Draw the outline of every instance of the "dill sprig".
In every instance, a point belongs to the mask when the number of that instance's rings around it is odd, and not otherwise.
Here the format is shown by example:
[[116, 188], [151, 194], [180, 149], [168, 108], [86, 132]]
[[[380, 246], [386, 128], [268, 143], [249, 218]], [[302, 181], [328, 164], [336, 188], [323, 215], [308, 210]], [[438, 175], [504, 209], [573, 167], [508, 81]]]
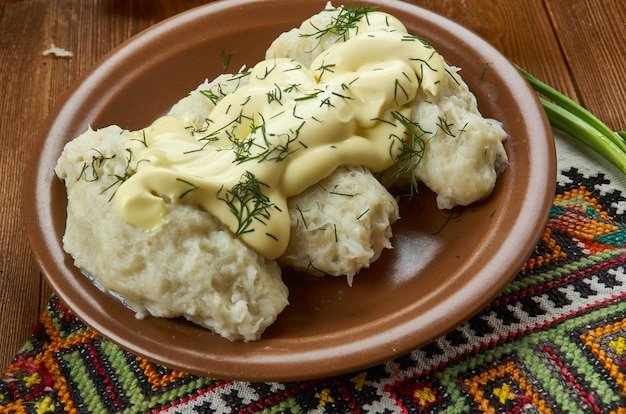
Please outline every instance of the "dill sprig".
[[[422, 65], [427, 67], [430, 71], [434, 72], [438, 71], [429, 63], [431, 59], [437, 52], [433, 50], [433, 51], [430, 56], [426, 59], [420, 58], [409, 58], [410, 61], [413, 61], [421, 63]], [[423, 70], [421, 74], [420, 72], [420, 78], [423, 78]]]
[[357, 194], [352, 193], [348, 193], [339, 191], [339, 185], [335, 185], [333, 189], [331, 191], [327, 192], [332, 195], [335, 195], [347, 197], [353, 197], [357, 195]]
[[[414, 173], [415, 169], [423, 157], [425, 150], [426, 143], [423, 137], [432, 133], [425, 130], [418, 123], [413, 121], [409, 118], [397, 111], [393, 111], [392, 116], [404, 127], [407, 139], [400, 139], [401, 145], [400, 153], [396, 158], [396, 169], [394, 175], [397, 176], [409, 173], [411, 178], [411, 194], [417, 193], [418, 188], [418, 183]], [[395, 139], [391, 145], [395, 145]]]
[[329, 97], [324, 97], [320, 102], [320, 107], [326, 106], [326, 107], [330, 108], [336, 106], [331, 102], [331, 98]]
[[113, 174], [116, 180], [111, 184], [101, 191], [101, 195], [111, 189], [115, 188], [108, 201], [110, 202], [114, 197], [117, 191], [122, 184], [134, 175], [137, 171], [138, 167], [141, 162], [150, 162], [146, 159], [143, 159], [135, 161], [132, 149], [126, 147], [126, 164], [123, 175]]
[[359, 220], [364, 216], [370, 211], [370, 208], [367, 208], [367, 209], [363, 211], [360, 215], [357, 216], [356, 220]]
[[268, 104], [272, 104], [270, 103], [275, 102], [282, 106], [283, 92], [279, 85], [275, 84], [275, 88], [271, 90], [266, 93], [268, 100]]
[[309, 272], [313, 271], [315, 274], [315, 272], [323, 274], [323, 273], [327, 273], [322, 270], [316, 267], [311, 259], [309, 257], [309, 262], [307, 266], [306, 267], [306, 271]]
[[398, 93], [401, 92], [401, 95], [405, 98], [403, 99], [408, 100], [409, 96], [406, 90], [402, 85], [399, 79], [395, 79], [394, 90], [394, 101], [397, 105], [398, 103]]
[[223, 132], [230, 136], [230, 132], [226, 129], [232, 126], [241, 122], [239, 118], [231, 121], [227, 124], [217, 129], [207, 133], [213, 121], [207, 118], [203, 127], [199, 128], [192, 126], [184, 128], [189, 131], [194, 137], [199, 134], [203, 135], [196, 140], [199, 142], [204, 144], [201, 147], [183, 152], [184, 154], [188, 154], [202, 151], [209, 145], [214, 142], [219, 141], [220, 136]]
[[273, 66], [266, 66], [265, 69], [264, 73], [260, 76], [258, 75], [255, 77], [259, 80], [264, 80], [278, 67], [274, 64]]
[[254, 220], [258, 221], [263, 224], [270, 219], [270, 208], [274, 206], [269, 197], [264, 194], [261, 187], [267, 185], [259, 181], [253, 173], [246, 171], [242, 176], [239, 182], [233, 186], [231, 190], [226, 190], [222, 197], [223, 186], [217, 193], [217, 198], [226, 203], [231, 213], [236, 217], [237, 223], [237, 228], [234, 233], [236, 237], [255, 230], [251, 226]]
[[320, 67], [315, 69], [314, 71], [319, 73], [319, 77], [320, 81], [326, 72], [333, 73], [334, 73], [334, 69], [336, 65], [337, 64], [324, 64], [324, 62], [323, 61]]
[[183, 183], [189, 186], [190, 188], [185, 191], [178, 196], [179, 199], [183, 199], [186, 195], [195, 190], [199, 188], [200, 187], [187, 180], [180, 178], [176, 178], [176, 181], [178, 181]]
[[452, 128], [455, 124], [448, 122], [447, 117], [447, 115], [444, 117], [439, 116], [438, 118], [437, 127], [445, 134], [451, 137], [456, 137], [454, 133], [452, 132]]
[[[301, 210], [303, 209], [298, 205], [296, 205], [296, 210], [297, 210], [299, 214], [305, 229], [309, 230], [308, 229], [308, 225], [306, 219], [304, 215], [305, 210]], [[310, 210], [306, 210], [307, 213]], [[298, 224], [296, 224], [296, 228], [298, 225]], [[299, 223], [299, 221], [297, 222]]]
[[246, 71], [237, 74], [226, 80], [222, 83], [218, 83], [217, 85], [213, 85], [210, 89], [204, 89], [197, 91], [202, 95], [209, 99], [214, 106], [224, 97], [231, 92], [224, 92], [224, 87], [230, 82], [235, 82], [236, 84], [235, 89], [239, 88], [240, 82], [251, 74], [251, 71]]
[[[201, 90], [198, 92], [210, 100], [214, 105], [226, 95], [216, 93], [212, 90]], [[222, 89], [218, 88], [218, 91]]]
[[297, 92], [299, 89], [301, 85], [302, 84], [291, 84], [283, 90], [286, 93]]
[[358, 22], [367, 17], [368, 13], [376, 11], [380, 7], [374, 6], [369, 7], [363, 6], [353, 8], [351, 4], [348, 7], [339, 9], [339, 12], [336, 17], [333, 17], [329, 26], [321, 28], [312, 25], [315, 31], [309, 34], [301, 34], [302, 37], [312, 37], [319, 40], [327, 34], [331, 34], [336, 36], [343, 41], [347, 40], [349, 31], [356, 28]]
[[225, 72], [227, 70], [231, 59], [234, 54], [234, 52], [226, 53], [222, 50], [221, 52], [222, 68]]
[[303, 94], [303, 96], [298, 97], [293, 100], [297, 102], [299, 101], [303, 101], [317, 98], [320, 94], [324, 92], [323, 90], [317, 89], [315, 91], [311, 93]]
[[139, 142], [145, 146], [143, 147], [148, 147], [146, 134], [145, 130], [146, 129], [142, 130], [142, 139], [132, 138], [128, 140], [132, 141], [136, 141]]
[[[105, 161], [110, 160], [115, 158], [116, 154], [114, 154], [110, 157], [108, 157], [103, 154], [97, 149], [93, 148], [93, 150], [98, 154], [92, 156], [91, 163], [84, 162], [80, 173], [76, 180], [78, 182], [81, 178], [88, 182], [98, 181], [100, 177], [98, 170], [101, 168]], [[91, 177], [88, 177], [88, 171], [92, 172], [91, 173]]]
[[[257, 160], [258, 162], [265, 161], [272, 161], [279, 162], [284, 160], [299, 148], [294, 149], [291, 144], [297, 141], [300, 135], [300, 131], [306, 122], [304, 120], [296, 130], [291, 129], [286, 133], [278, 135], [268, 133], [266, 129], [266, 123], [261, 115], [262, 122], [258, 125], [253, 125], [251, 134], [244, 139], [239, 139], [233, 138], [232, 143], [235, 154], [235, 161], [239, 164], [250, 161]], [[257, 139], [259, 134], [261, 139]]]

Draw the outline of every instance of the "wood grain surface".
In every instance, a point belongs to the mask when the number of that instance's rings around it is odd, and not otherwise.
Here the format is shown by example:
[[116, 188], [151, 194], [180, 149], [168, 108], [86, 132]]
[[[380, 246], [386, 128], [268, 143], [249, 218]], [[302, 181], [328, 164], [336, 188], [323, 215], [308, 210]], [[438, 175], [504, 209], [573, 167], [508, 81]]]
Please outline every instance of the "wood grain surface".
[[[1, 170], [0, 202], [0, 366], [5, 366], [30, 335], [29, 327], [36, 322], [51, 293], [34, 260], [23, 229], [21, 214], [21, 191], [30, 153], [39, 149], [32, 145], [37, 132], [70, 85], [104, 55], [125, 40], [165, 18], [207, 2], [199, 0], [40, 0], [0, 1], [0, 166]], [[626, 129], [626, 2], [619, 0], [531, 0], [519, 1], [497, 0], [413, 0], [409, 2], [445, 16], [480, 35], [510, 59], [582, 103], [614, 129]], [[41, 55], [52, 44], [74, 52], [71, 59]]]

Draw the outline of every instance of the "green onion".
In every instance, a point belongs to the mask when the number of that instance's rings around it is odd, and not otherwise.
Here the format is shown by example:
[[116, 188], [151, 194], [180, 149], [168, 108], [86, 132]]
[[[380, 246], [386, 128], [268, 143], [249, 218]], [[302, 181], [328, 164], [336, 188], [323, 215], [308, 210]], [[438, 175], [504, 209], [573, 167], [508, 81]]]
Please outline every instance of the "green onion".
[[546, 84], [518, 66], [518, 69], [536, 91], [550, 99], [539, 98], [542, 105], [552, 126], [565, 132], [594, 150], [626, 174], [626, 131], [615, 132], [593, 114], [571, 99], [557, 90]]
[[558, 129], [569, 134], [590, 147], [616, 166], [626, 174], [626, 153], [617, 145], [589, 123], [582, 118], [578, 118], [564, 108], [542, 98], [539, 99], [552, 125]]

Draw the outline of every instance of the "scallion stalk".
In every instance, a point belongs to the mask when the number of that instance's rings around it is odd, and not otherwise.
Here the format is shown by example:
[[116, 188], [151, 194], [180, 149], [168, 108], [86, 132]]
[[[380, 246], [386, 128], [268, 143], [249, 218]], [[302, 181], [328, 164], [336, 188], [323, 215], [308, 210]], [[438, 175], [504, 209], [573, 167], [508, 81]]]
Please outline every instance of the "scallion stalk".
[[602, 121], [582, 106], [552, 87], [539, 80], [528, 72], [518, 66], [520, 72], [535, 90], [549, 99], [540, 98], [541, 103], [552, 126], [569, 134], [594, 150], [626, 174], [626, 131], [614, 132]]
[[582, 118], [578, 118], [562, 107], [540, 97], [540, 101], [548, 117], [552, 126], [576, 138], [583, 143], [590, 147], [626, 174], [626, 153], [622, 150], [591, 124], [587, 122]]

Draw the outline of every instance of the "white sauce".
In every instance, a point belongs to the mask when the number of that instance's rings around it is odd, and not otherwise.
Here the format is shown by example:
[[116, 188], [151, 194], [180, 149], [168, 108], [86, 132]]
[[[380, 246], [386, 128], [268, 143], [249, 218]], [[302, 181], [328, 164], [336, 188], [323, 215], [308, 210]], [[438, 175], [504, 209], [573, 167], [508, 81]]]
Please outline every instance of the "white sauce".
[[289, 241], [290, 220], [286, 200], [326, 177], [341, 165], [364, 166], [375, 172], [386, 170], [401, 157], [408, 138], [406, 124], [397, 120], [410, 118], [410, 104], [420, 88], [436, 95], [445, 74], [444, 61], [434, 49], [410, 34], [398, 20], [384, 13], [372, 12], [359, 22], [354, 34], [345, 43], [339, 43], [319, 55], [308, 68], [291, 59], [279, 58], [262, 61], [253, 68], [249, 76], [249, 84], [224, 97], [211, 113], [206, 130], [194, 130], [188, 120], [173, 116], [162, 117], [146, 129], [133, 133], [126, 146], [136, 173], [120, 186], [115, 196], [115, 206], [120, 218], [147, 231], [162, 225], [167, 209], [167, 202], [195, 204], [214, 215], [255, 250], [268, 259], [275, 259], [285, 251]]

